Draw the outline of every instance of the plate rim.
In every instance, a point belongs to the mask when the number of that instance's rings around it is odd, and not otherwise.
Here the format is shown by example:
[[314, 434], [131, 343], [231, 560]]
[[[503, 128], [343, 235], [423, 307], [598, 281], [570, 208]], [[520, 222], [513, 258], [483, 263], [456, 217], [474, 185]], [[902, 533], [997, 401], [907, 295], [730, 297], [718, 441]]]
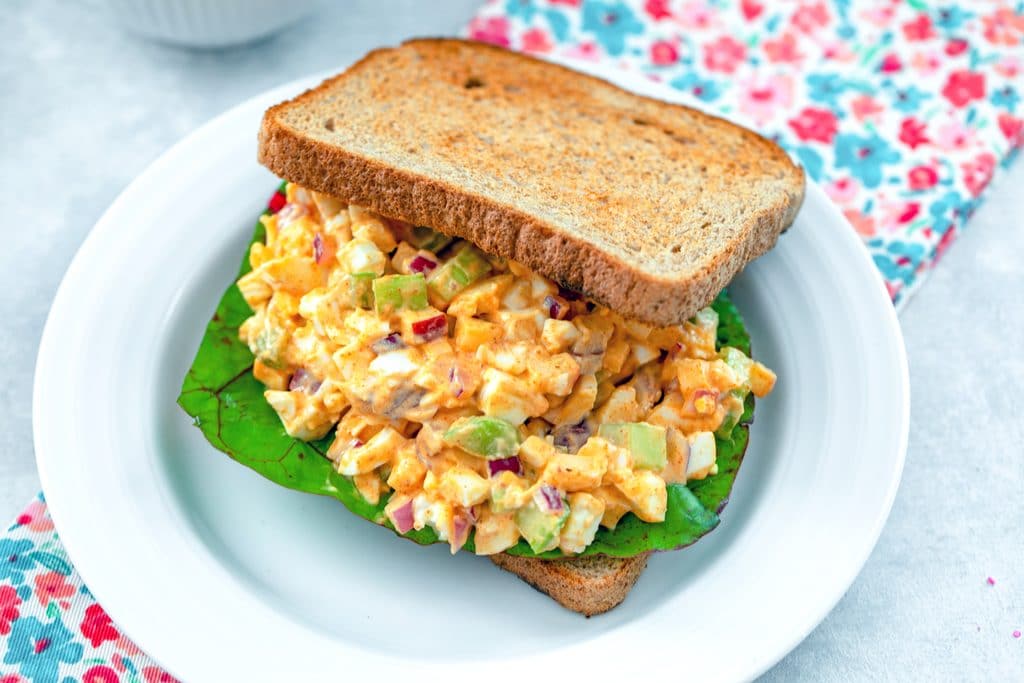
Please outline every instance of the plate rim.
[[[147, 178], [154, 176], [205, 131], [262, 101], [283, 99], [303, 90], [337, 70], [328, 70], [299, 78], [255, 95], [221, 113], [192, 131], [166, 150], [124, 188], [98, 220], [76, 252], [63, 277], [51, 304], [40, 340], [36, 361], [32, 403], [33, 431], [37, 467], [44, 492], [60, 489], [51, 466], [57, 461], [44, 452], [49, 439], [41, 425], [47, 409], [41, 403], [49, 377], [48, 355], [60, 348], [55, 339], [70, 297], [73, 282], [87, 266], [87, 261], [100, 234], [112, 228], [112, 217], [145, 182]], [[866, 265], [874, 277], [876, 296], [882, 296], [886, 305], [878, 308], [887, 333], [892, 335], [898, 353], [895, 359], [899, 369], [899, 438], [893, 472], [885, 492], [883, 508], [869, 534], [871, 539], [858, 561], [848, 563], [849, 571], [838, 580], [830, 601], [822, 600], [802, 629], [795, 630], [790, 641], [777, 648], [772, 656], [763, 658], [749, 670], [751, 680], [770, 669], [805, 639], [828, 615], [857, 578], [874, 549], [889, 517], [902, 477], [906, 457], [910, 422], [910, 392], [909, 371], [905, 345], [896, 310], [892, 305], [882, 281], [863, 244], [819, 186], [807, 178], [807, 196], [812, 196], [848, 228], [842, 237], [831, 236], [845, 241], [860, 255], [861, 267]], [[647, 81], [644, 76], [586, 62], [561, 59], [553, 60], [648, 96], [657, 97], [652, 91], [674, 96], [668, 101], [677, 102], [684, 98], [667, 86]], [[80, 549], [86, 543], [75, 534], [66, 537], [62, 531], [72, 527], [66, 522], [73, 514], [59, 497], [52, 500], [47, 497], [51, 515], [70, 557], [70, 545]], [[152, 643], [143, 646], [118, 620], [118, 626], [152, 658]], [[90, 560], [88, 573], [93, 574], [94, 565]], [[165, 666], [170, 671], [178, 670], [177, 665]]]

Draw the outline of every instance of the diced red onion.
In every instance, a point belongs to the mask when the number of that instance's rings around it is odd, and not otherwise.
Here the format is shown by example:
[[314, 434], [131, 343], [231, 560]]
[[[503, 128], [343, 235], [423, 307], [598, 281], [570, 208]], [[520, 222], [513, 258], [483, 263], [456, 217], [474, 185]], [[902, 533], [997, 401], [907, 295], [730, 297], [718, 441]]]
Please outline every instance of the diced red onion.
[[566, 319], [571, 311], [571, 308], [568, 302], [560, 297], [548, 296], [544, 298], [544, 306], [547, 310], [551, 318], [558, 319]]
[[563, 511], [564, 507], [561, 496], [555, 488], [545, 484], [538, 489], [535, 499], [543, 510], [550, 513], [559, 513]]
[[470, 530], [473, 524], [473, 520], [466, 512], [458, 512], [453, 519], [453, 531], [450, 543], [453, 550], [457, 550], [463, 546], [467, 542]]
[[371, 350], [379, 355], [388, 352], [401, 349], [405, 347], [405, 343], [397, 332], [393, 332], [384, 337], [377, 340], [371, 345]]
[[303, 368], [299, 368], [293, 374], [290, 379], [288, 387], [290, 391], [302, 391], [311, 394], [315, 394], [323, 383], [313, 375]]
[[461, 397], [464, 391], [464, 383], [458, 370], [457, 366], [453, 366], [449, 371], [448, 377], [452, 394], [456, 398]]
[[405, 534], [414, 527], [413, 503], [412, 498], [409, 501], [391, 511], [391, 520], [396, 529], [401, 534]]
[[554, 445], [571, 453], [575, 453], [584, 445], [591, 434], [591, 426], [584, 420], [579, 423], [574, 425], [563, 425], [556, 428], [552, 433]]
[[314, 259], [317, 264], [323, 264], [326, 255], [323, 237], [320, 233], [315, 233], [313, 240], [313, 253]]
[[410, 262], [408, 267], [411, 273], [417, 274], [418, 273], [427, 274], [437, 267], [438, 263], [421, 255], [416, 255]]
[[448, 328], [447, 316], [444, 313], [439, 315], [413, 322], [411, 327], [414, 335], [419, 339], [424, 342], [430, 341], [446, 335]]
[[509, 471], [518, 474], [522, 474], [521, 462], [517, 456], [511, 456], [506, 458], [490, 460], [487, 463], [490, 476], [493, 477], [504, 471]]

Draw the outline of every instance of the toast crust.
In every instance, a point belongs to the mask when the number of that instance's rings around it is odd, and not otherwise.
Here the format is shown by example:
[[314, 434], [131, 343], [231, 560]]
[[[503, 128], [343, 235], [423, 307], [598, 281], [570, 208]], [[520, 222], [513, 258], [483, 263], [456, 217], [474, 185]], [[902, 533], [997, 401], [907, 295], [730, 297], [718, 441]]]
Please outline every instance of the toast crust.
[[625, 599], [647, 564], [649, 553], [623, 558], [600, 556], [554, 560], [520, 557], [502, 553], [489, 557], [495, 565], [516, 575], [566, 608], [589, 617], [606, 612], [617, 606]]
[[[702, 113], [699, 117], [742, 137], [745, 145], [770, 158], [773, 170], [781, 176], [771, 181], [785, 190], [771, 192], [771, 202], [739, 226], [729, 226], [729, 237], [698, 267], [681, 274], [650, 272], [578, 235], [575, 231], [511, 204], [469, 190], [445, 178], [400, 168], [315, 137], [286, 119], [296, 108], [311, 107], [361, 69], [372, 68], [379, 57], [399, 50], [441, 51], [460, 49], [500, 53], [502, 59], [512, 59], [550, 70], [552, 79], [581, 79], [597, 88], [613, 88], [617, 95], [626, 92], [600, 79], [487, 44], [448, 39], [420, 39], [370, 53], [345, 72], [287, 102], [272, 107], [265, 113], [259, 134], [258, 160], [279, 176], [308, 188], [371, 208], [385, 216], [423, 225], [469, 240], [487, 252], [521, 263], [625, 316], [656, 325], [681, 324], [710, 302], [747, 263], [771, 249], [780, 233], [793, 222], [803, 200], [804, 174], [775, 144], [747, 130]], [[629, 93], [630, 98], [656, 105], [670, 114], [682, 112], [694, 117], [693, 110]]]

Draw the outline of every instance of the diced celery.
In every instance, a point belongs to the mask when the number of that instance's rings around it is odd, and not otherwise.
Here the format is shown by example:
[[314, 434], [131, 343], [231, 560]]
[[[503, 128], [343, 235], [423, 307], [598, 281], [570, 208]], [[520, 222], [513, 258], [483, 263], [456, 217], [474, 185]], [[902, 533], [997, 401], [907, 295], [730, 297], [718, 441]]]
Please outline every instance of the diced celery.
[[372, 284], [374, 300], [374, 308], [379, 315], [386, 315], [399, 310], [421, 310], [427, 306], [426, 281], [421, 273], [411, 275], [392, 275], [376, 278]]
[[368, 309], [373, 307], [373, 295], [372, 286], [377, 274], [370, 272], [365, 272], [346, 275], [343, 281], [342, 296], [344, 303], [353, 308], [361, 308]]
[[655, 470], [662, 470], [667, 465], [667, 444], [666, 431], [664, 427], [641, 422], [639, 423], [609, 423], [600, 425], [598, 435], [619, 447], [630, 450], [635, 468]]
[[495, 459], [509, 457], [517, 453], [520, 445], [520, 434], [514, 425], [502, 419], [485, 416], [475, 416], [457, 420], [443, 435], [444, 441], [472, 454], [490, 459]]
[[446, 303], [468, 286], [488, 274], [491, 269], [491, 265], [480, 251], [467, 243], [458, 249], [450, 259], [432, 272], [428, 284], [431, 293]]
[[731, 433], [733, 429], [742, 417], [745, 407], [744, 403], [747, 393], [739, 389], [735, 389], [730, 391], [724, 400], [722, 400], [722, 404], [726, 409], [726, 413], [721, 424], [715, 432], [716, 436], [726, 439], [731, 438]]
[[753, 362], [749, 357], [740, 350], [733, 347], [725, 347], [720, 350], [719, 355], [722, 360], [735, 372], [740, 383], [739, 387], [744, 395], [750, 390], [750, 373]]
[[416, 226], [409, 231], [408, 242], [418, 249], [422, 249], [436, 253], [453, 241], [452, 237], [423, 226]]

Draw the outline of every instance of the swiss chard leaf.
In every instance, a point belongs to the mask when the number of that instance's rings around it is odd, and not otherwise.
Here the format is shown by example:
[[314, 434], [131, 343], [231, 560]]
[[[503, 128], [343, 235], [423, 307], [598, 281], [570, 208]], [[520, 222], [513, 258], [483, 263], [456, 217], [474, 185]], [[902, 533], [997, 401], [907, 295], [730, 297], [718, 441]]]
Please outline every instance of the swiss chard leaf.
[[[253, 355], [237, 336], [240, 325], [253, 313], [233, 283], [220, 301], [186, 377], [178, 401], [214, 447], [279, 485], [300, 491], [338, 498], [353, 513], [373, 522], [391, 527], [383, 512], [387, 498], [372, 506], [360, 495], [349, 478], [337, 473], [325, 455], [334, 433], [316, 442], [305, 442], [288, 437], [278, 417], [263, 396], [264, 386], [252, 376]], [[632, 556], [652, 550], [667, 550], [689, 545], [717, 526], [747, 445], [748, 425], [753, 416], [753, 399], [749, 396], [743, 418], [734, 428], [727, 439], [717, 438], [719, 473], [685, 485], [669, 485], [666, 520], [660, 523], [645, 523], [630, 513], [612, 530], [601, 528], [583, 555]], [[713, 304], [719, 315], [719, 344], [734, 346], [749, 354], [750, 341], [738, 312], [724, 291]], [[437, 533], [427, 528], [403, 536], [423, 545], [438, 542]], [[537, 556], [523, 540], [507, 552], [522, 556]], [[262, 225], [258, 223], [252, 242], [265, 240]], [[538, 555], [547, 559], [563, 556], [558, 550]], [[238, 275], [249, 271], [246, 257]], [[472, 551], [472, 538], [465, 548]]]

